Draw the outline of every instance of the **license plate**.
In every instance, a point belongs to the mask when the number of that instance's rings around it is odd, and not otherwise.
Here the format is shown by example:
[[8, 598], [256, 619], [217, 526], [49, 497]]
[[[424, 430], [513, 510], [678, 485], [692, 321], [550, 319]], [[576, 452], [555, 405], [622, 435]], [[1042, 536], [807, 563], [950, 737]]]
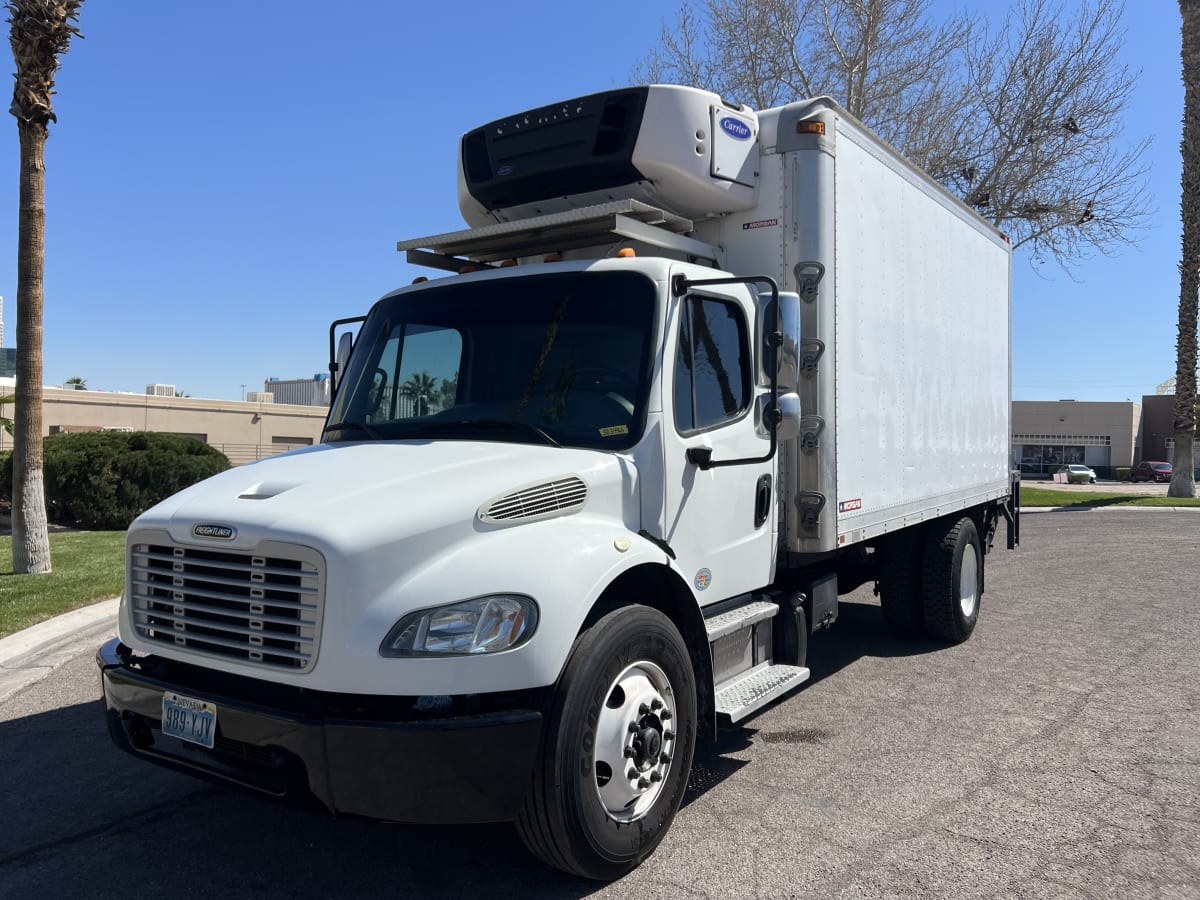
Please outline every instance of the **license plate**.
[[174, 693], [168, 692], [163, 694], [161, 728], [163, 734], [212, 749], [214, 745], [217, 711], [214, 704]]

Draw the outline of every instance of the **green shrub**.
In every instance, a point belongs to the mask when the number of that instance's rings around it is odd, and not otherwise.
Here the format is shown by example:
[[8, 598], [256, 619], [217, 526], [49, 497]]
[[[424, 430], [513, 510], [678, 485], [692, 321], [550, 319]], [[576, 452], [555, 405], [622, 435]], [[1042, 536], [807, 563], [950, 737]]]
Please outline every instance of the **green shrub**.
[[1131, 467], [1116, 467], [1115, 470], [1117, 481], [1126, 482], [1130, 481]]
[[[47, 512], [50, 522], [92, 529], [126, 529], [138, 514], [187, 486], [231, 467], [226, 456], [203, 442], [190, 437], [150, 432], [90, 432], [47, 436], [44, 443], [44, 478]], [[3, 486], [11, 497], [12, 458], [3, 461]]]

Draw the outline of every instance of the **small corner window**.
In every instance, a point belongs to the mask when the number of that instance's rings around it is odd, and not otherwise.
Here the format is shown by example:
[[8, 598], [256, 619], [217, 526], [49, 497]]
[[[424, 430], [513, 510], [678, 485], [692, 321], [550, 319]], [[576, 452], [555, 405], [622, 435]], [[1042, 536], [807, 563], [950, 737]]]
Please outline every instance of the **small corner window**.
[[709, 297], [691, 296], [683, 301], [674, 384], [675, 425], [682, 434], [711, 428], [740, 417], [749, 406], [751, 390], [750, 352], [746, 320], [738, 304]]

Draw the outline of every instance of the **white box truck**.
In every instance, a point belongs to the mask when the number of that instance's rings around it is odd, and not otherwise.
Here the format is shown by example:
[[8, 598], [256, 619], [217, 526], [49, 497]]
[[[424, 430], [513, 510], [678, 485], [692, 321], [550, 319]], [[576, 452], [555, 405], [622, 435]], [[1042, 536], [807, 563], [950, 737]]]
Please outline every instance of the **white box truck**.
[[692, 87], [645, 86], [584, 97], [490, 123], [462, 137], [458, 200], [469, 229], [399, 243], [409, 260], [449, 274], [399, 289], [329, 331], [334, 396], [322, 443], [231, 470], [180, 492], [136, 519], [127, 535], [128, 572], [116, 638], [98, 651], [109, 732], [118, 745], [139, 758], [329, 812], [424, 824], [513, 820], [528, 848], [548, 864], [591, 878], [612, 879], [634, 867], [660, 843], [685, 793], [695, 743], [804, 684], [809, 637], [835, 624], [839, 595], [874, 581], [885, 619], [896, 632], [956, 642], [969, 638], [979, 614], [986, 557], [1003, 518], [1010, 550], [1018, 541], [1019, 503], [1010, 463], [1010, 248], [1004, 237], [827, 98], [756, 112]]

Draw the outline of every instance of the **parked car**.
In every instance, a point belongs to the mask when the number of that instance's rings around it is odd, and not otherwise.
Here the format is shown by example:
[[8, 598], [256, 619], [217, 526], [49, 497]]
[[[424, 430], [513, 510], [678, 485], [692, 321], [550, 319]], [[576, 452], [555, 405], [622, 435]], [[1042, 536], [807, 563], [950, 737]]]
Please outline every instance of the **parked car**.
[[1144, 461], [1132, 468], [1130, 476], [1132, 482], [1148, 481], [1165, 482], [1171, 479], [1173, 472], [1173, 467], [1171, 463], [1159, 461]]
[[1095, 471], [1086, 465], [1072, 464], [1058, 469], [1055, 474], [1065, 476], [1066, 483], [1092, 484], [1096, 482], [1096, 475]]

